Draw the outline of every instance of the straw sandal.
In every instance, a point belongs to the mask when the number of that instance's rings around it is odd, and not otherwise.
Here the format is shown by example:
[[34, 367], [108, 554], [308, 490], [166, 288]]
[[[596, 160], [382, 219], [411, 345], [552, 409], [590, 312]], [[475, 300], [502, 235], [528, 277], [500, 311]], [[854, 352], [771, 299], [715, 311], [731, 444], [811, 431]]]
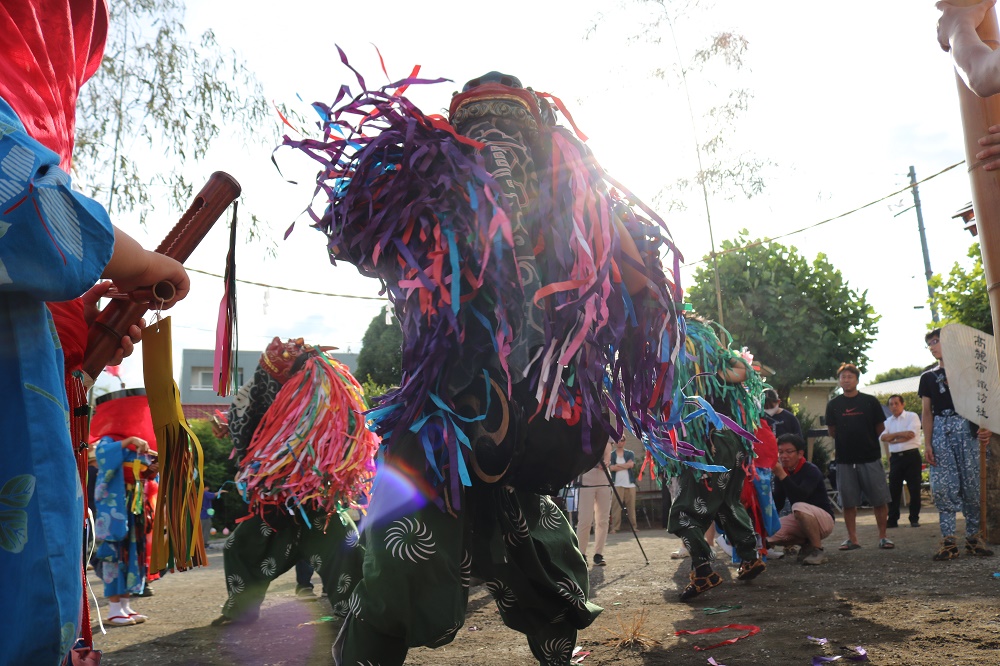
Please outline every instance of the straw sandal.
[[742, 581], [749, 581], [755, 578], [766, 570], [766, 565], [762, 559], [758, 558], [752, 561], [744, 561], [740, 566], [736, 578]]
[[959, 557], [959, 553], [956, 540], [954, 537], [945, 537], [942, 541], [939, 551], [933, 556], [933, 560], [938, 561], [944, 561], [954, 559]]
[[[711, 569], [710, 565], [703, 565], [690, 572], [690, 582], [680, 594], [680, 600], [683, 601], [690, 599], [716, 586], [720, 585], [723, 581], [721, 575]], [[700, 570], [703, 575], [698, 575]]]
[[994, 555], [994, 551], [987, 547], [985, 542], [978, 533], [976, 536], [966, 538], [965, 550], [968, 555], [988, 557]]

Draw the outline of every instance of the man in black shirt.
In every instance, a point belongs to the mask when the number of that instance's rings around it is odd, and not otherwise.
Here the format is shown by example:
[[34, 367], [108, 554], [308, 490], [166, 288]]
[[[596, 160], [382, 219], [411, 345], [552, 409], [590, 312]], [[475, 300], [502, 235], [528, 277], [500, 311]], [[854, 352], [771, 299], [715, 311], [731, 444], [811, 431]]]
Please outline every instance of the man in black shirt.
[[886, 537], [889, 495], [885, 472], [881, 462], [882, 454], [879, 437], [884, 430], [885, 415], [881, 404], [875, 397], [858, 391], [859, 370], [854, 364], [844, 363], [838, 370], [838, 380], [844, 393], [827, 403], [826, 420], [830, 436], [834, 438], [837, 467], [837, 485], [844, 509], [844, 519], [849, 538], [841, 544], [840, 550], [854, 550], [860, 547], [856, 530], [857, 508], [860, 504], [862, 491], [873, 505], [879, 536], [879, 547], [883, 549], [895, 548], [893, 542]]
[[818, 565], [826, 561], [821, 541], [832, 533], [834, 522], [833, 507], [826, 492], [823, 475], [819, 468], [805, 459], [805, 442], [798, 435], [786, 434], [778, 439], [778, 451], [779, 461], [773, 468], [775, 484], [773, 493], [776, 505], [783, 505], [786, 499], [792, 504], [792, 513], [781, 518], [781, 529], [767, 540], [769, 545], [802, 545], [798, 560], [802, 564]]

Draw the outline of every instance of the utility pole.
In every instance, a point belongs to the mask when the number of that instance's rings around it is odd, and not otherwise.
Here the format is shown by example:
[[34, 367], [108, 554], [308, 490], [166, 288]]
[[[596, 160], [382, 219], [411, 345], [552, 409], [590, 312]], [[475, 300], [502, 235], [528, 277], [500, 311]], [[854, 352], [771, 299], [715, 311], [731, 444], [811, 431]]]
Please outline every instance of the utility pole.
[[933, 274], [931, 268], [928, 248], [927, 244], [915, 169], [912, 165], [909, 168], [909, 174], [911, 187], [918, 224], [918, 230], [921, 244], [926, 282], [933, 322], [938, 324], [939, 320], [939, 316], [935, 298], [935, 293], [930, 281]]

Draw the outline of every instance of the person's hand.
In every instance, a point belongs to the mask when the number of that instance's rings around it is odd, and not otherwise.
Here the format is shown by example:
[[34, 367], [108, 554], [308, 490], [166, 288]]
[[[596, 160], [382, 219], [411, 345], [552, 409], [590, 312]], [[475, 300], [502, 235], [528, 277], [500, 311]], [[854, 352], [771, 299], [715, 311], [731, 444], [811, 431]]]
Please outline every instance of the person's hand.
[[933, 448], [929, 446], [925, 446], [925, 454], [924, 452], [925, 459], [928, 465], [933, 466], [937, 466], [936, 460], [934, 455]]
[[[84, 319], [89, 327], [93, 324], [100, 312], [97, 306], [100, 298], [104, 297], [114, 284], [110, 281], [103, 281], [96, 284], [81, 296], [84, 310]], [[126, 336], [121, 339], [121, 346], [112, 358], [106, 365], [112, 366], [119, 365], [123, 359], [128, 357], [133, 353], [135, 344], [141, 341], [142, 331], [145, 326], [145, 319], [140, 319], [137, 324], [130, 325]]]
[[989, 133], [978, 140], [978, 144], [984, 148], [975, 154], [976, 160], [984, 161], [983, 169], [988, 171], [1000, 168], [1000, 125], [993, 125], [988, 128]]
[[951, 39], [958, 33], [964, 30], [975, 32], [976, 28], [981, 24], [986, 14], [995, 4], [997, 0], [987, 0], [968, 7], [958, 7], [943, 0], [936, 3], [936, 8], [943, 13], [938, 22], [937, 33], [939, 44], [943, 50], [947, 52], [951, 50]]
[[212, 424], [212, 435], [218, 439], [222, 439], [229, 436], [229, 432], [228, 425], [219, 422], [213, 421]]
[[784, 479], [788, 475], [779, 461], [772, 467], [772, 473], [780, 480]]
[[991, 438], [993, 433], [989, 430], [985, 428], [979, 428], [977, 433], [977, 437], [978, 441], [982, 444], [988, 444]]
[[176, 291], [172, 299], [162, 302], [156, 301], [149, 305], [158, 309], [167, 309], [188, 295], [190, 287], [190, 280], [182, 265], [174, 259], [158, 253], [142, 249], [143, 254], [141, 258], [144, 265], [144, 269], [126, 279], [115, 279], [115, 285], [120, 292], [127, 293], [142, 288], [149, 288], [163, 281], [170, 282]]
[[159, 467], [158, 460], [154, 460], [147, 468], [147, 475], [151, 478], [157, 475], [159, 471]]
[[729, 360], [726, 368], [718, 371], [718, 375], [724, 382], [735, 384], [741, 383], [747, 380], [748, 375], [747, 366], [741, 361], [733, 358]]
[[147, 454], [151, 451], [147, 441], [141, 438], [133, 436], [131, 436], [121, 441], [122, 448], [134, 447], [137, 453], [141, 455]]

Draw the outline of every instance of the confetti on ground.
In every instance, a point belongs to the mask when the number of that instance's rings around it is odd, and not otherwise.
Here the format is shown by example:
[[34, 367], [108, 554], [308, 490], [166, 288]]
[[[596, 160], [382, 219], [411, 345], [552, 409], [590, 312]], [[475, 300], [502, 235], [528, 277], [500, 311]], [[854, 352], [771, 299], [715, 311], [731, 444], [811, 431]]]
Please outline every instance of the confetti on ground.
[[[812, 657], [812, 666], [818, 666], [843, 659], [856, 662], [868, 662], [868, 656], [866, 651], [862, 646], [851, 648], [855, 653], [854, 655], [816, 656]], [[828, 646], [830, 642], [825, 638], [818, 638], [811, 636], [806, 636], [807, 639], [819, 645]]]
[[592, 653], [589, 651], [583, 651], [580, 646], [576, 646], [573, 652], [570, 663], [575, 665], [583, 662], [585, 658]]
[[332, 622], [335, 618], [331, 616], [324, 616], [319, 619], [299, 624], [298, 628], [311, 625], [318, 625], [323, 623]]
[[742, 608], [742, 604], [735, 604], [733, 605], [725, 605], [713, 608], [711, 607], [707, 607], [703, 609], [704, 613], [707, 615], [719, 614]]

